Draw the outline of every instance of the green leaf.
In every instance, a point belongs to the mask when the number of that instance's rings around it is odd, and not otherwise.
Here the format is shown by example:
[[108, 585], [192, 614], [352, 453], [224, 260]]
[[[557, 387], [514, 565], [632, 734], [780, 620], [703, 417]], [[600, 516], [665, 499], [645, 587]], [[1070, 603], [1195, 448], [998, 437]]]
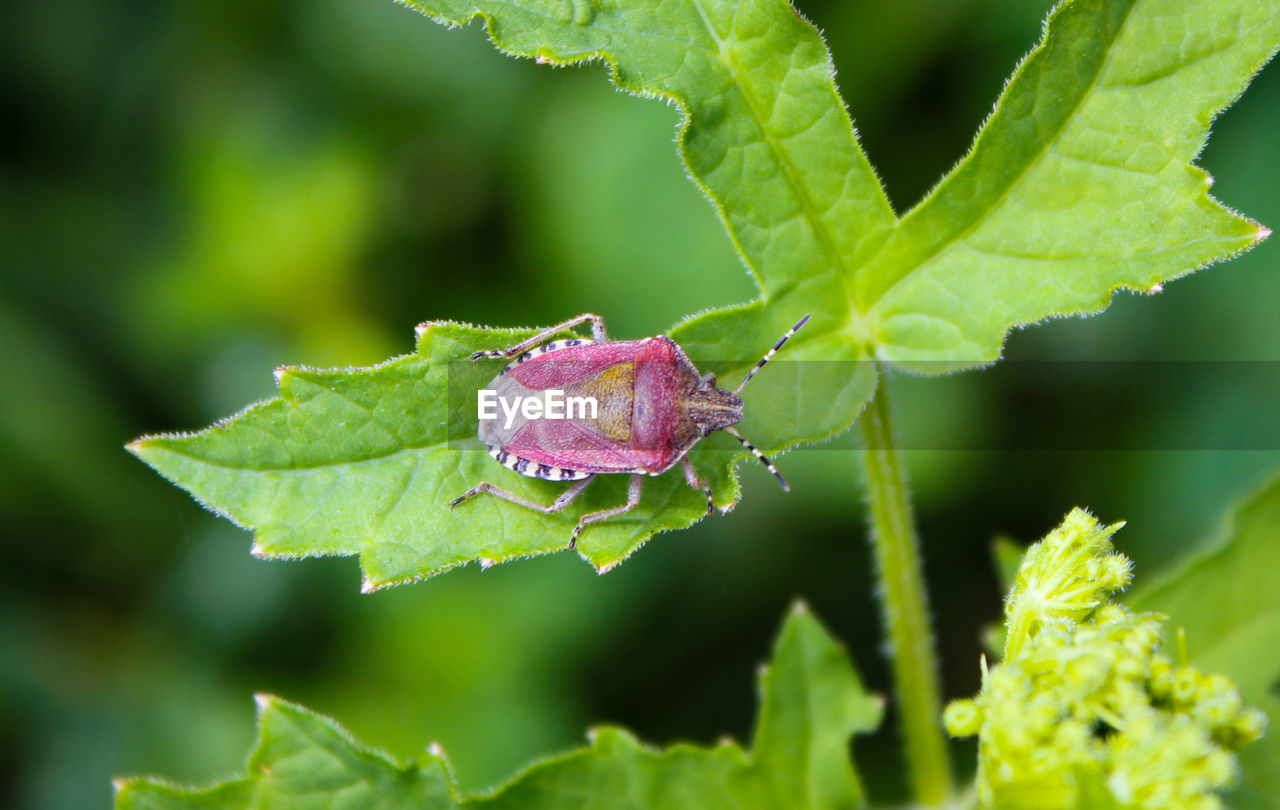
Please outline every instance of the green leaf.
[[[619, 88], [676, 103], [684, 113], [678, 147], [690, 174], [712, 201], [761, 290], [756, 301], [691, 317], [670, 331], [702, 369], [734, 381], [803, 313], [814, 318], [747, 394], [743, 432], [768, 454], [831, 437], [851, 426], [877, 385], [874, 360], [930, 363], [927, 372], [995, 361], [1009, 328], [1049, 317], [1097, 311], [1118, 288], [1145, 289], [1249, 248], [1268, 232], [1211, 200], [1206, 173], [1192, 165], [1214, 116], [1235, 98], [1280, 43], [1280, 0], [1073, 0], [1053, 11], [1042, 43], [1023, 61], [968, 155], [925, 200], [899, 221], [890, 210], [834, 85], [829, 56], [816, 30], [781, 0], [532, 0], [518, 5], [494, 0], [414, 0], [410, 4], [449, 26], [482, 17], [492, 41], [505, 52], [557, 64], [602, 59]], [[501, 347], [530, 332], [440, 325], [423, 336], [417, 354], [370, 369], [283, 372], [281, 397], [198, 435], [145, 438], [131, 449], [215, 510], [258, 532], [256, 551], [264, 555], [360, 554], [368, 588], [425, 577], [470, 560], [502, 560], [562, 549], [581, 512], [624, 503], [626, 480], [610, 475], [592, 484], [580, 505], [550, 518], [508, 503], [472, 502], [451, 516], [443, 505], [482, 479], [549, 504], [564, 486], [521, 479], [483, 456], [474, 435], [473, 400], [455, 395], [462, 380], [479, 388], [493, 369], [461, 370], [458, 362], [473, 350]], [[589, 528], [580, 540], [583, 554], [603, 572], [657, 532], [689, 526], [703, 515], [703, 503], [675, 471], [648, 483], [639, 510]], [[746, 456], [728, 438], [715, 435], [691, 456], [725, 509], [741, 495], [734, 468]]]
[[442, 810], [460, 807], [451, 794], [451, 777], [443, 758], [433, 753], [425, 754], [418, 765], [402, 766], [359, 745], [334, 722], [271, 696], [259, 696], [259, 741], [249, 759], [246, 776], [206, 789], [186, 789], [155, 780], [138, 779], [117, 781], [117, 810], [145, 810], [215, 808], [400, 808], [420, 810]]
[[854, 295], [878, 357], [894, 361], [930, 361], [946, 368], [995, 361], [1008, 329], [1050, 317], [1101, 311], [1116, 289], [1144, 290], [1250, 248], [1270, 232], [1211, 199], [1208, 174], [1190, 164], [1204, 146], [1212, 119], [1235, 99], [1280, 45], [1280, 3], [1276, 0], [1077, 0], [1060, 4], [1048, 18], [1045, 40], [1021, 63], [967, 157], [899, 225], [882, 250], [857, 276]]
[[1240, 503], [1232, 511], [1218, 540], [1170, 573], [1136, 588], [1126, 602], [1136, 610], [1155, 611], [1169, 615], [1171, 625], [1186, 629], [1188, 656], [1202, 670], [1229, 674], [1251, 700], [1266, 694], [1280, 677], [1280, 478], [1276, 478]]
[[1126, 602], [1136, 610], [1157, 611], [1168, 615], [1172, 626], [1186, 629], [1188, 656], [1196, 666], [1207, 672], [1222, 672], [1235, 680], [1248, 702], [1258, 704], [1268, 713], [1273, 726], [1259, 743], [1243, 750], [1244, 785], [1233, 798], [1233, 807], [1280, 808], [1280, 738], [1273, 725], [1280, 721], [1280, 702], [1272, 691], [1280, 677], [1280, 478], [1274, 479], [1234, 508], [1218, 541], [1167, 575], [1137, 588]]
[[163, 810], [308, 807], [503, 808], [534, 810], [736, 807], [745, 810], [840, 810], [867, 806], [864, 792], [849, 760], [848, 740], [853, 733], [872, 731], [881, 720], [882, 700], [866, 694], [845, 652], [801, 604], [787, 618], [774, 648], [773, 663], [760, 677], [761, 708], [752, 754], [727, 741], [709, 749], [682, 744], [660, 751], [643, 746], [625, 731], [608, 727], [592, 733], [590, 747], [536, 764], [493, 794], [458, 800], [445, 762], [439, 753], [425, 754], [417, 765], [401, 765], [361, 747], [333, 722], [274, 698], [260, 698], [259, 741], [244, 777], [204, 790], [176, 787], [151, 778], [119, 782], [117, 810]]
[[[626, 502], [626, 476], [602, 476], [564, 513], [546, 515], [486, 496], [451, 509], [450, 502], [482, 478], [537, 501], [550, 503], [564, 486], [521, 476], [496, 464], [476, 439], [475, 393], [502, 367], [468, 360], [473, 351], [516, 343], [532, 332], [482, 329], [458, 324], [426, 324], [419, 328], [418, 352], [366, 369], [327, 371], [286, 367], [276, 371], [281, 394], [199, 434], [153, 436], [135, 441], [128, 449], [214, 510], [256, 533], [253, 554], [268, 558], [360, 554], [366, 591], [421, 578], [479, 558], [484, 564], [565, 549], [571, 528], [582, 514]], [[705, 514], [706, 498], [674, 474], [646, 480], [644, 499], [633, 513], [590, 526], [577, 543], [579, 552], [604, 572], [656, 532], [687, 525]], [[699, 468], [715, 487], [719, 504], [733, 503], [739, 492], [738, 480], [727, 475], [723, 459], [737, 455], [719, 435], [696, 452]], [[768, 379], [761, 375], [761, 390], [768, 391]]]
[[835, 640], [801, 602], [797, 602], [785, 623], [774, 648], [772, 667], [760, 674], [761, 710], [754, 741], [752, 770], [756, 778], [768, 784], [779, 806], [806, 807], [848, 807], [865, 805], [865, 797], [848, 756], [848, 741], [854, 733], [870, 733], [880, 725], [884, 700], [866, 693], [843, 647]]
[[594, 0], [535, 0], [517, 5], [497, 0], [411, 0], [407, 4], [450, 26], [483, 16], [490, 38], [504, 52], [558, 65], [604, 59], [615, 83], [627, 92], [676, 102], [684, 113], [679, 149], [694, 178], [709, 194], [770, 301], [803, 287], [806, 298], [833, 297], [832, 308], [843, 302], [850, 267], [872, 253], [896, 221], [882, 190], [854, 135], [851, 122], [835, 87], [829, 55], [816, 30], [781, 0], [703, 0], [598, 2]]

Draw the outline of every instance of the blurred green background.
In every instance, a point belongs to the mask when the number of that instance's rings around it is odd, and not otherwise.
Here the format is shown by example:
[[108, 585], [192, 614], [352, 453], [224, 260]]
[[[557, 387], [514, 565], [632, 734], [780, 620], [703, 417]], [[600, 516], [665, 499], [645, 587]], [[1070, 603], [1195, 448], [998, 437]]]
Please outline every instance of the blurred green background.
[[[197, 783], [236, 773], [253, 739], [253, 691], [270, 691], [336, 717], [364, 741], [407, 759], [440, 740], [467, 789], [489, 786], [532, 758], [577, 744], [590, 723], [623, 722], [654, 743], [748, 735], [754, 710], [753, 676], [788, 601], [802, 593], [851, 648], [868, 683], [887, 691], [854, 449], [797, 452], [781, 460], [795, 491], [784, 497], [761, 470], [745, 468], [747, 498], [733, 514], [657, 539], [607, 578], [569, 555], [451, 573], [425, 583], [361, 597], [356, 561], [259, 562], [248, 555], [250, 536], [201, 509], [121, 449], [142, 433], [197, 428], [272, 393], [277, 364], [367, 364], [410, 350], [416, 322], [449, 318], [499, 325], [545, 324], [588, 309], [605, 314], [616, 336], [656, 334], [687, 313], [751, 298], [753, 289], [711, 209], [684, 176], [673, 146], [676, 110], [613, 92], [599, 66], [552, 70], [498, 55], [475, 25], [452, 33], [387, 0], [65, 0], [12, 0], [0, 12], [5, 120], [0, 178], [0, 506], [5, 548], [0, 574], [0, 805], [54, 810], [108, 806], [112, 775], [150, 773]], [[948, 696], [977, 689], [978, 628], [1000, 609], [986, 548], [996, 531], [1031, 540], [1078, 503], [1129, 525], [1119, 539], [1146, 577], [1213, 533], [1222, 509], [1280, 465], [1276, 451], [1021, 451], [914, 451], [910, 455]], [[864, 144], [900, 211], [918, 199], [962, 154], [1013, 67], [1038, 36], [1048, 0], [804, 1], [800, 8], [824, 30]], [[1276, 410], [1246, 380], [1176, 379], [1161, 391], [1113, 373], [1107, 407], [997, 371], [894, 381], [901, 437], [914, 448], [966, 438], [991, 448], [1083, 409], [1109, 435], [1143, 441], [1155, 418], [1191, 446], [1245, 447]], [[1240, 259], [1172, 284], [1156, 298], [1121, 295], [1101, 318], [1057, 322], [1012, 334], [1007, 351], [1013, 359], [1280, 361], [1280, 239]], [[1203, 157], [1220, 199], [1273, 227], [1280, 225], [1280, 69], [1272, 66], [1223, 118]], [[883, 733], [855, 744], [880, 799], [900, 795], [892, 717]]]

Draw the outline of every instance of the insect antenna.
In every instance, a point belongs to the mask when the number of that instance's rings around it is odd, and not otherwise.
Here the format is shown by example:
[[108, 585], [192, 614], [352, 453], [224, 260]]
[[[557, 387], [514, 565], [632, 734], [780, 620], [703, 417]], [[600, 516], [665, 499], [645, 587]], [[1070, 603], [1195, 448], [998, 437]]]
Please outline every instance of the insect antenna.
[[724, 430], [736, 439], [760, 461], [761, 461], [779, 482], [784, 491], [789, 492], [790, 488], [789, 485], [771, 461], [758, 449], [754, 446], [732, 427], [725, 427]]
[[758, 362], [732, 393], [738, 394], [752, 378], [783, 346], [811, 317], [807, 314], [782, 336], [777, 342]]

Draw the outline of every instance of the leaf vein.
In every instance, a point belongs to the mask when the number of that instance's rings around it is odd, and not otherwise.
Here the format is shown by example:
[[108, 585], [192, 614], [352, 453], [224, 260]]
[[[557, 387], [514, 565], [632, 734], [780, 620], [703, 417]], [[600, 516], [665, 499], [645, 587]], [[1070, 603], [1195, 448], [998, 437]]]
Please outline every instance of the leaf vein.
[[[700, 15], [710, 35], [716, 42], [737, 88], [759, 129], [761, 140], [768, 146], [801, 208], [801, 214], [808, 223], [828, 259], [831, 270], [839, 277], [845, 287], [848, 300], [852, 300], [851, 280], [844, 258], [840, 253], [805, 184], [800, 181], [796, 168], [786, 152], [768, 127], [760, 109], [761, 100], [750, 93], [746, 83], [739, 79], [739, 67], [732, 56], [732, 49], [726, 47], [726, 42], [715, 29], [704, 7], [704, 0], [689, 0]], [[762, 289], [762, 296], [768, 293]]]

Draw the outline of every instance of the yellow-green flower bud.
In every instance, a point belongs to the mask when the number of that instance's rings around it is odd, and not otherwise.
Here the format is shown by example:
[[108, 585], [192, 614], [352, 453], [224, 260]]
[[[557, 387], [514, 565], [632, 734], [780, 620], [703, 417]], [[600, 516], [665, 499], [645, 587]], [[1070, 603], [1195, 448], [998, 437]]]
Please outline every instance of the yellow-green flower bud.
[[946, 708], [943, 718], [944, 724], [949, 734], [958, 737], [972, 736], [978, 733], [982, 726], [983, 720], [983, 713], [974, 701], [969, 699], [962, 699], [951, 702]]
[[1257, 709], [1245, 707], [1236, 686], [1224, 675], [1205, 675], [1192, 666], [1179, 666], [1161, 649], [1163, 616], [1133, 613], [1110, 600], [1131, 581], [1131, 562], [1113, 550], [1110, 539], [1119, 526], [1104, 527], [1082, 510], [1073, 510], [1060, 527], [1027, 552], [1007, 601], [1005, 660], [985, 673], [982, 688], [975, 698], [951, 702], [943, 716], [947, 729], [954, 736], [979, 736], [979, 798], [984, 806], [1016, 810], [1074, 809], [1106, 790], [1117, 804], [1126, 808], [1216, 810], [1223, 806], [1218, 795], [1233, 783], [1238, 769], [1234, 752], [1262, 734], [1267, 718]]

